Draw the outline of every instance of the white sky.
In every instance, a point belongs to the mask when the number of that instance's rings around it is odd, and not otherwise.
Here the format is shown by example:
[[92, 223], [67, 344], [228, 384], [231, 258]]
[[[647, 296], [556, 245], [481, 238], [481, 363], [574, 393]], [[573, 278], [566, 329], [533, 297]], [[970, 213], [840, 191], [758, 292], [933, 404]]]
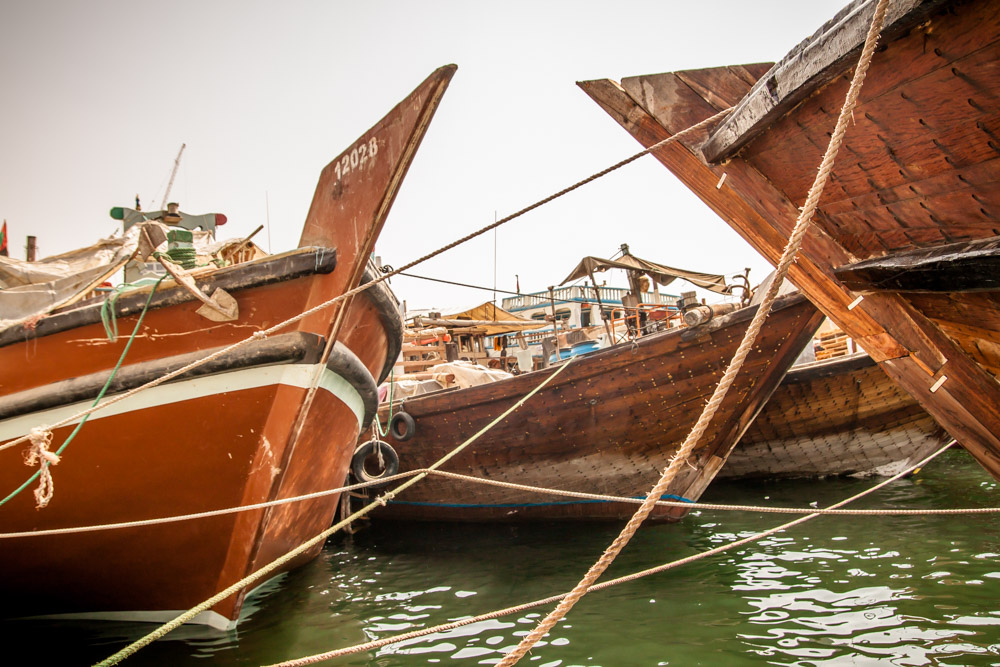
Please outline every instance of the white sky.
[[[189, 213], [223, 212], [230, 218], [219, 238], [243, 236], [270, 221], [255, 240], [277, 253], [295, 247], [320, 170], [438, 66], [455, 62], [459, 67], [399, 194], [375, 250], [384, 262], [397, 267], [619, 161], [642, 148], [575, 85], [575, 81], [777, 60], [839, 10], [846, 0], [681, 2], [636, 0], [626, 3], [578, 1], [318, 1], [178, 0], [174, 2], [3, 0], [0, 13], [0, 218], [7, 219], [12, 257], [24, 258], [25, 235], [37, 235], [40, 256], [57, 254], [112, 234], [119, 224], [107, 215], [112, 205], [132, 206], [138, 193], [146, 210], [158, 209], [179, 147], [187, 143], [170, 197]], [[413, 270], [417, 274], [489, 286], [513, 290], [517, 273], [522, 291], [538, 291], [561, 281], [584, 255], [611, 256], [626, 242], [636, 256], [687, 269], [732, 275], [750, 266], [755, 284], [770, 270], [767, 263], [649, 155], [623, 169], [504, 226]], [[492, 294], [398, 277], [391, 286], [413, 308], [483, 302]]]

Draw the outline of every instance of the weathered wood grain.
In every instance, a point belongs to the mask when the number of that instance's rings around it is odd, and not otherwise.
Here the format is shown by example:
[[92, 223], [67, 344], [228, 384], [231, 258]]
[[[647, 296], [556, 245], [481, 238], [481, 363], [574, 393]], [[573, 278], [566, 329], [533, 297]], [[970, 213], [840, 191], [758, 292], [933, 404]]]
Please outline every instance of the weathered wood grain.
[[793, 367], [736, 446], [719, 475], [719, 479], [800, 477], [880, 473], [891, 474], [919, 461], [945, 444], [950, 437], [919, 404], [864, 353]]
[[[735, 113], [716, 130], [704, 149], [706, 161], [718, 162], [732, 155], [764, 129], [770, 121], [784, 113], [804, 98], [814, 89], [852, 65], [863, 46], [874, 11], [875, 2], [868, 0], [855, 0], [809, 38], [796, 47], [757, 82], [753, 89], [740, 104]], [[883, 35], [889, 39], [923, 19], [944, 0], [902, 0], [891, 4], [887, 12]]]
[[[685, 329], [673, 329], [641, 338], [635, 346], [621, 345], [578, 357], [557, 378], [469, 448], [448, 461], [442, 469], [491, 479], [569, 490], [638, 497], [645, 496], [689, 432], [732, 357], [756, 307], [719, 317], [701, 328], [704, 336], [684, 336]], [[800, 294], [779, 298], [742, 370], [701, 442], [667, 492], [695, 501], [821, 322], [822, 316]], [[374, 513], [373, 517], [437, 520], [510, 520], [570, 518], [626, 518], [636, 507], [621, 503], [578, 503], [520, 491], [475, 485], [429, 476]], [[416, 435], [408, 441], [388, 440], [399, 454], [401, 471], [427, 467], [462, 443], [555, 371], [548, 369], [462, 390], [407, 399], [399, 407], [416, 420]], [[684, 512], [659, 508], [655, 516], [662, 520], [678, 519]]]
[[[993, 310], [978, 318], [970, 312], [974, 304], [995, 308], [995, 300], [985, 300], [975, 292], [951, 292], [942, 295], [870, 293], [848, 310], [855, 296], [833, 273], [835, 268], [882, 255], [998, 236], [999, 223], [1000, 145], [997, 140], [1000, 113], [1000, 4], [984, 1], [908, 4], [916, 11], [931, 10], [924, 20], [911, 23], [908, 32], [885, 32], [832, 177], [790, 277], [832, 319], [858, 342], [996, 477], [1000, 477], [996, 434], [1000, 433], [1000, 386], [995, 379], [997, 340]], [[814, 67], [796, 62], [795, 52], [776, 66], [788, 74], [801, 65], [798, 87], [811, 95], [797, 100], [790, 91], [777, 93], [778, 101], [733, 135], [736, 119], [712, 136], [717, 143], [703, 154], [719, 158], [719, 146], [741, 147], [739, 155], [720, 165], [685, 157], [679, 150], [657, 152], [657, 157], [772, 262], [783, 249], [843, 101], [847, 81], [835, 67], [824, 74], [826, 85], [807, 83]], [[584, 87], [607, 111], [645, 146], [680, 130], [656, 107], [659, 121], [610, 83]], [[762, 81], [737, 109], [749, 107], [749, 97], [761, 98], [770, 82]], [[721, 190], [707, 185], [725, 172], [728, 178]], [[947, 393], [928, 391], [944, 375]], [[840, 38], [856, 42], [856, 29], [846, 28]], [[959, 325], [961, 316], [972, 317], [973, 326]], [[687, 150], [696, 155], [702, 147], [689, 143]], [[833, 31], [842, 16], [820, 31]]]
[[880, 291], [945, 293], [996, 290], [1000, 290], [1000, 236], [964, 243], [948, 244], [930, 248], [922, 246], [915, 250], [878, 257], [837, 268], [834, 273], [839, 280], [851, 290], [864, 293]]

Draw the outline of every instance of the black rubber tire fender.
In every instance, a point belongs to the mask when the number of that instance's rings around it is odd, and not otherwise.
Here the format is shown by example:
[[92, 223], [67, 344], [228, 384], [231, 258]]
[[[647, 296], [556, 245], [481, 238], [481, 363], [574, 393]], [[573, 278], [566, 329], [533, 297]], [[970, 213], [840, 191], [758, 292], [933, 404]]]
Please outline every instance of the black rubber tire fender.
[[[390, 477], [399, 472], [399, 457], [390, 444], [381, 440], [373, 439], [357, 447], [351, 459], [351, 472], [355, 480], [359, 483], [374, 482], [386, 477]], [[384, 466], [378, 474], [374, 475], [365, 468], [365, 462], [369, 457], [376, 456], [380, 450]], [[371, 489], [380, 489], [388, 482], [367, 487]]]
[[398, 442], [404, 442], [411, 439], [415, 434], [416, 430], [416, 426], [414, 418], [406, 412], [401, 411], [394, 414], [389, 422], [388, 429], [389, 434]]

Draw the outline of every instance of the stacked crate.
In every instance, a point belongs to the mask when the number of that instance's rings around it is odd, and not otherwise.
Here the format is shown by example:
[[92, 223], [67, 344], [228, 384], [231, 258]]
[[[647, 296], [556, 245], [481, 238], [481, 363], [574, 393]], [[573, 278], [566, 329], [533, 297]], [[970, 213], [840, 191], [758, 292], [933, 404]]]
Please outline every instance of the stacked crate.
[[844, 331], [838, 330], [826, 332], [819, 334], [815, 340], [816, 361], [837, 357], [846, 356], [853, 352], [853, 346], [850, 338]]

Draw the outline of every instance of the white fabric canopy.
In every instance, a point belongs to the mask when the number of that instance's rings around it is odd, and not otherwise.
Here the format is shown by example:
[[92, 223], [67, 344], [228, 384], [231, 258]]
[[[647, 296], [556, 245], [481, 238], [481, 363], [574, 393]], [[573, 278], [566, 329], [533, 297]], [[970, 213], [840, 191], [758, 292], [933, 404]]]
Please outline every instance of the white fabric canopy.
[[122, 237], [106, 238], [91, 246], [32, 262], [0, 256], [0, 330], [51, 311], [63, 305], [82, 292], [91, 290], [121, 268], [136, 251], [141, 227], [135, 226]]
[[731, 290], [727, 287], [724, 275], [708, 274], [678, 269], [641, 259], [631, 255], [624, 255], [617, 260], [610, 260], [589, 256], [584, 258], [560, 284], [564, 284], [590, 275], [596, 272], [601, 272], [613, 268], [640, 272], [650, 276], [654, 281], [663, 286], [670, 284], [675, 278], [681, 278], [699, 287], [721, 294], [729, 294]]

